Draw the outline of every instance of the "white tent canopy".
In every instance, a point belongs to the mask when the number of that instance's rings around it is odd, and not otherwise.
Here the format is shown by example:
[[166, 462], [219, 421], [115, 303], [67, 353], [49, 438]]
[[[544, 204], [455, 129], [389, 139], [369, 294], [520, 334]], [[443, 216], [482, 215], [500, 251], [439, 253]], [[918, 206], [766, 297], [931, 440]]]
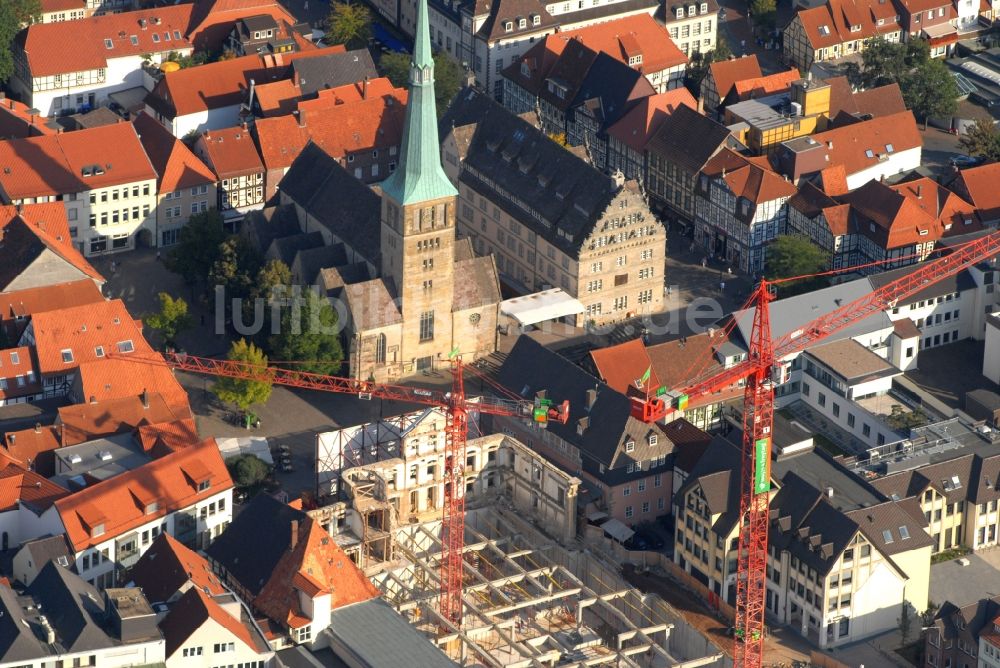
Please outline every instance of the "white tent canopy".
[[216, 440], [220, 453], [224, 459], [247, 454], [253, 455], [262, 460], [266, 463], [273, 466], [274, 462], [268, 444], [267, 439], [263, 437], [238, 437], [234, 438], [216, 438]]
[[578, 315], [585, 312], [585, 306], [577, 299], [572, 297], [559, 288], [555, 288], [503, 301], [500, 305], [500, 312], [505, 315], [517, 321], [522, 327], [567, 316]]
[[611, 519], [601, 525], [603, 531], [618, 541], [623, 543], [634, 535], [635, 532], [618, 519]]

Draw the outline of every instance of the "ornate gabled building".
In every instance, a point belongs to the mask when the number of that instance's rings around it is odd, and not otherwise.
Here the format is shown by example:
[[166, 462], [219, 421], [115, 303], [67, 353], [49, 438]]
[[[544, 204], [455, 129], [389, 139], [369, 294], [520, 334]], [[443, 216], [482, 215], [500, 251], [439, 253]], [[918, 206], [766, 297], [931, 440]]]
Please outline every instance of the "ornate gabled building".
[[384, 380], [432, 369], [455, 353], [466, 355], [466, 360], [494, 352], [500, 294], [497, 273], [491, 257], [474, 257], [469, 242], [456, 240], [455, 219], [458, 192], [446, 176], [440, 162], [434, 87], [434, 69], [428, 26], [426, 0], [420, 0], [418, 9], [417, 36], [410, 71], [409, 99], [398, 168], [381, 184], [380, 243], [379, 278], [346, 286], [344, 293], [353, 324], [349, 343], [351, 376]]

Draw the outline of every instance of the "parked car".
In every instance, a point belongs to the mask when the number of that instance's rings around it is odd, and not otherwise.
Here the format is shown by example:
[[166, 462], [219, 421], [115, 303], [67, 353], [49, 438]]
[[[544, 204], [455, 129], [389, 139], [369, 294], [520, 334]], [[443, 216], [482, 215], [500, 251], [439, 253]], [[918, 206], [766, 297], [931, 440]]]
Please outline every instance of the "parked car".
[[976, 166], [982, 163], [983, 159], [979, 157], [962, 155], [956, 155], [949, 160], [950, 164], [955, 167], [971, 167]]

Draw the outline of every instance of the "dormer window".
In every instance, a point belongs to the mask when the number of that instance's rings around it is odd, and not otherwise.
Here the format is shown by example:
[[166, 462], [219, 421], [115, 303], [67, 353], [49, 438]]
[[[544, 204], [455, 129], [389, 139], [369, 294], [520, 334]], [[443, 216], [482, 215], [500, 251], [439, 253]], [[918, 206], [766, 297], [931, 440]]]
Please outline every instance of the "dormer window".
[[658, 436], [655, 434], [651, 434], [648, 438], [648, 445], [653, 446], [657, 445], [658, 441]]
[[509, 21], [508, 21], [503, 24], [505, 25], [504, 26], [505, 32], [509, 32], [508, 33], [513, 31], [513, 22]]
[[685, 18], [685, 11], [683, 7], [678, 7], [676, 10], [676, 18], [681, 19]]
[[635, 444], [634, 440], [630, 440], [626, 442], [625, 447], [625, 452], [629, 453], [633, 452], [635, 448]]
[[103, 522], [92, 527], [90, 534], [92, 538], [102, 536], [105, 532], [105, 527]]
[[687, 16], [692, 17], [696, 16], [696, 6], [691, 4], [688, 8]]
[[858, 25], [852, 25], [851, 28], [851, 33], [860, 32], [862, 26]]
[[158, 502], [154, 501], [146, 504], [144, 511], [146, 515], [148, 515], [157, 512], [158, 508]]
[[628, 65], [633, 66], [641, 65], [643, 59], [641, 54], [633, 56], [629, 56]]
[[707, 14], [708, 12], [708, 4], [706, 3], [701, 3], [700, 5], [700, 9], [699, 13], [702, 14]]
[[209, 490], [210, 484], [210, 480], [206, 479], [198, 483], [198, 491], [200, 492]]
[[541, 22], [540, 17], [540, 15], [536, 14], [532, 16], [532, 24], [535, 26], [539, 26]]
[[518, 19], [518, 25], [519, 29], [523, 29], [527, 27], [527, 20], [523, 18], [519, 18], [521, 19]]
[[521, 63], [520, 71], [522, 76], [527, 78], [530, 77], [530, 68], [526, 61]]

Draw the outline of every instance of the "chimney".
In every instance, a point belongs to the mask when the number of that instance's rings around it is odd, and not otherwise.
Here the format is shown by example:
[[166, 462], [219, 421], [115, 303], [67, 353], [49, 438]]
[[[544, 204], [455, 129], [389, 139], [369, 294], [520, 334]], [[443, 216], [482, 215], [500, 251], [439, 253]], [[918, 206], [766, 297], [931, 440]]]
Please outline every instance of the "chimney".
[[295, 548], [298, 540], [299, 524], [299, 520], [293, 520], [291, 523], [291, 527], [290, 543], [289, 548], [290, 550]]
[[297, 110], [292, 111], [293, 116], [297, 119], [298, 125], [300, 127], [305, 127], [306, 125], [304, 115], [301, 110]]
[[918, 184], [916, 194], [918, 199], [922, 199], [922, 184]]
[[596, 401], [597, 395], [597, 389], [587, 389], [587, 410], [591, 409]]
[[589, 417], [586, 416], [579, 419], [577, 426], [577, 434], [581, 436], [584, 435], [585, 431], [589, 426]]
[[98, 403], [97, 402], [96, 396], [92, 395], [91, 395], [89, 403], [94, 404]]
[[16, 435], [12, 433], [7, 435], [8, 442], [11, 446], [15, 443], [16, 439]]
[[149, 409], [149, 399], [148, 392], [146, 388], [144, 388], [141, 395], [142, 404], [145, 409]]
[[827, 148], [832, 150], [833, 148], [833, 144], [832, 140], [828, 141], [827, 142]]
[[34, 428], [34, 432], [36, 433], [40, 433], [41, 431], [41, 424], [40, 422], [36, 422]]
[[362, 99], [365, 100], [367, 99], [367, 91], [369, 80], [369, 78], [366, 74], [362, 82]]
[[833, 498], [834, 496], [834, 489], [831, 485], [826, 488], [826, 494], [828, 498]]

